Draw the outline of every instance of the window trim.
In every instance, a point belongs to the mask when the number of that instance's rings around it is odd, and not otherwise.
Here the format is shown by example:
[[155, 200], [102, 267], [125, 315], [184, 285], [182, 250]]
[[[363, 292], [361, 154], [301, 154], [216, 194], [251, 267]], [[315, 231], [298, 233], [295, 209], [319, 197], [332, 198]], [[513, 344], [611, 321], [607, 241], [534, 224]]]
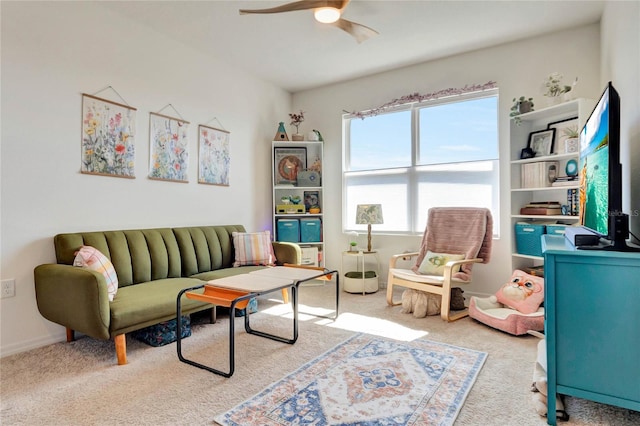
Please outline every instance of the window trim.
[[[342, 232], [345, 233], [353, 231], [362, 232], [361, 227], [352, 228], [348, 226], [349, 221], [347, 215], [347, 178], [352, 176], [365, 175], [371, 173], [379, 175], [386, 171], [391, 174], [402, 173], [401, 170], [408, 174], [407, 184], [410, 192], [407, 204], [407, 221], [410, 231], [383, 231], [372, 229], [372, 234], [382, 235], [417, 236], [424, 234], [424, 229], [419, 228], [423, 225], [415, 223], [418, 219], [416, 215], [419, 201], [418, 194], [419, 187], [418, 182], [419, 178], [417, 172], [419, 168], [433, 166], [429, 164], [417, 164], [420, 157], [420, 112], [423, 108], [484, 98], [495, 98], [499, 106], [499, 92], [496, 88], [481, 91], [461, 94], [417, 102], [411, 102], [389, 108], [377, 115], [387, 114], [411, 110], [411, 165], [403, 167], [391, 167], [386, 169], [357, 170], [353, 171], [347, 170], [350, 163], [350, 144], [351, 140], [350, 123], [352, 119], [363, 119], [351, 113], [342, 114], [343, 138], [342, 149], [343, 153], [342, 172], [342, 204], [346, 207], [342, 209]], [[496, 157], [482, 160], [474, 160], [455, 163], [441, 163], [445, 164], [462, 164], [482, 161], [495, 162], [497, 179], [496, 184], [492, 186], [492, 192], [495, 196], [496, 201], [491, 210], [495, 217], [499, 217], [500, 209], [500, 158], [499, 135], [499, 108], [496, 107], [496, 128], [497, 136]], [[494, 227], [494, 237], [498, 238], [498, 227]]]

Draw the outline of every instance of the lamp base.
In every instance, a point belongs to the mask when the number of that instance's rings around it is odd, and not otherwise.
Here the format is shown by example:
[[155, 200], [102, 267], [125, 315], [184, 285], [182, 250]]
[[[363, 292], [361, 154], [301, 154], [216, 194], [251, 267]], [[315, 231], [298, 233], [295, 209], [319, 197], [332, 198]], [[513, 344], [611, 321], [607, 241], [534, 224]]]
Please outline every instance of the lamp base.
[[370, 252], [372, 251], [372, 246], [371, 242], [372, 240], [371, 229], [371, 224], [368, 224], [368, 240], [367, 251]]

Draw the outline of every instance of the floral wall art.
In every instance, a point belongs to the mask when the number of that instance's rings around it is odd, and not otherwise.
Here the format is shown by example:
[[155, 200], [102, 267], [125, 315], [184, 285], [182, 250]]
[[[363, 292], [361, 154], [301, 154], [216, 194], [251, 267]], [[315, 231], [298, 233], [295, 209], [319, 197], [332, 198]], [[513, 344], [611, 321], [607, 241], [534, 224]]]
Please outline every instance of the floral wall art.
[[82, 134], [81, 173], [130, 178], [134, 178], [135, 152], [135, 146], [134, 142], [135, 130], [136, 109], [126, 105], [119, 104], [87, 94], [82, 94]]
[[167, 180], [179, 182], [188, 182], [188, 130], [189, 122], [179, 119], [155, 113], [150, 113], [150, 169], [149, 178], [154, 179]]
[[214, 128], [203, 125], [199, 125], [199, 142], [198, 183], [227, 186], [229, 185], [229, 175], [230, 163], [229, 144], [230, 132]]

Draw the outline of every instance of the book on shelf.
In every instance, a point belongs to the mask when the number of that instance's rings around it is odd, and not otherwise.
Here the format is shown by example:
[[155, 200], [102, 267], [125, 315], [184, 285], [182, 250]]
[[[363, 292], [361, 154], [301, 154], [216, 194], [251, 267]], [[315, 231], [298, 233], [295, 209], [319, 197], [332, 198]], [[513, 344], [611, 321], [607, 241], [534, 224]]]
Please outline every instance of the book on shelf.
[[519, 210], [521, 215], [561, 215], [562, 211], [561, 207], [554, 208], [544, 207], [523, 207]]
[[532, 208], [561, 208], [561, 206], [560, 202], [554, 201], [552, 202], [529, 202], [523, 207]]
[[567, 189], [567, 199], [568, 211], [569, 215], [576, 216], [579, 214], [579, 193], [577, 188]]
[[551, 185], [555, 187], [560, 186], [571, 186], [578, 185], [579, 181], [577, 177], [575, 176], [568, 176], [564, 177], [558, 177]]

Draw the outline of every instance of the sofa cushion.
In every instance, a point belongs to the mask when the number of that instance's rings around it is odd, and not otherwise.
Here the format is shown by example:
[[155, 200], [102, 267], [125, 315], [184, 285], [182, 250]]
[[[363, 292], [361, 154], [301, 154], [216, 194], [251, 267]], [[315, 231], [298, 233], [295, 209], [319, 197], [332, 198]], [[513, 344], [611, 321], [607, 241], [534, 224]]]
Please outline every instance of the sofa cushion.
[[[112, 335], [135, 330], [176, 317], [176, 301], [178, 293], [183, 289], [203, 285], [202, 281], [190, 278], [170, 278], [168, 279], [161, 279], [120, 288], [118, 297], [110, 304], [111, 312], [111, 323], [110, 328]], [[212, 308], [210, 304], [182, 297], [181, 306], [183, 313], [191, 312], [200, 309]]]
[[94, 247], [88, 246], [81, 246], [77, 253], [73, 263], [74, 266], [82, 267], [91, 270], [101, 273], [105, 278], [107, 286], [109, 300], [113, 301], [118, 289], [118, 278], [113, 265], [107, 257]]
[[235, 253], [235, 261], [233, 265], [235, 267], [251, 265], [260, 265], [271, 266], [275, 265], [276, 260], [271, 241], [270, 231], [267, 230], [262, 232], [252, 233], [233, 232], [232, 234]]

